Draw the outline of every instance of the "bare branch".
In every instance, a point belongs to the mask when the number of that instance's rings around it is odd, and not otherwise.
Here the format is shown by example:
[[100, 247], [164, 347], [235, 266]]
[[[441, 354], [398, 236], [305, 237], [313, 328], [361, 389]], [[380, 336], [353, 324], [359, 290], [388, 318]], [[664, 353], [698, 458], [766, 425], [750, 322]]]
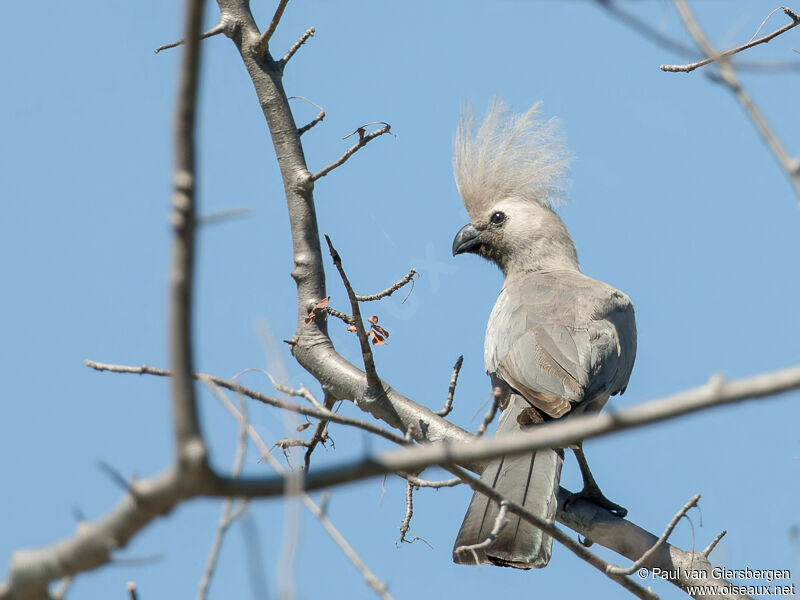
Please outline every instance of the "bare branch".
[[706, 559], [721, 540], [727, 533], [727, 530], [723, 530], [717, 535], [701, 553]]
[[[268, 396], [232, 381], [223, 379], [212, 375], [197, 373], [193, 378], [198, 379], [206, 378], [221, 387], [275, 407], [311, 417], [328, 420], [336, 423], [353, 426], [367, 431], [404, 446], [408, 443], [403, 437], [369, 422], [341, 415], [330, 411], [298, 405]], [[142, 374], [166, 377], [172, 376], [169, 371], [144, 365], [139, 367], [131, 366], [106, 364], [87, 360], [86, 365], [96, 370], [130, 374]]]
[[399, 527], [401, 533], [400, 537], [396, 543], [396, 545], [403, 542], [408, 542], [405, 538], [406, 533], [410, 530], [410, 522], [413, 515], [413, 494], [414, 486], [410, 481], [407, 482], [405, 500], [406, 498], [406, 511]]
[[[376, 577], [326, 515], [327, 500], [318, 506], [307, 493], [303, 492], [299, 495], [307, 509], [318, 519], [325, 530], [353, 564], [365, 580], [369, 587], [373, 589], [383, 600], [392, 600], [392, 596], [388, 592], [385, 584]], [[275, 458], [269, 453], [269, 449], [255, 429], [248, 424], [247, 433], [258, 449], [278, 474], [284, 474], [285, 470]], [[241, 420], [241, 414], [225, 396], [218, 398], [226, 409], [237, 419]]]
[[[681, 42], [666, 35], [657, 28], [635, 14], [624, 9], [618, 3], [611, 0], [595, 0], [595, 4], [605, 10], [622, 23], [649, 40], [653, 43], [682, 55], [694, 57], [698, 54], [695, 49]], [[737, 69], [755, 73], [794, 72], [800, 70], [800, 62], [794, 61], [756, 62], [741, 60], [737, 57], [735, 64]]]
[[660, 70], [667, 72], [683, 72], [687, 73], [701, 67], [728, 57], [763, 43], [767, 43], [776, 37], [786, 32], [800, 24], [800, 17], [787, 7], [781, 7], [785, 14], [791, 19], [790, 23], [773, 32], [762, 37], [718, 54], [711, 53], [707, 58], [696, 62], [683, 65], [661, 65]]
[[476, 436], [480, 437], [484, 435], [488, 427], [495, 418], [499, 405], [500, 393], [496, 388], [492, 394], [490, 407], [484, 417], [481, 424], [476, 431]]
[[332, 244], [330, 237], [326, 233], [325, 238], [332, 258], [342, 280], [350, 300], [354, 323], [360, 344], [365, 369], [368, 392], [371, 396], [376, 397], [381, 395], [383, 390], [383, 385], [376, 371], [373, 354], [363, 322], [357, 297], [343, 268], [340, 256]]
[[288, 0], [280, 0], [279, 4], [268, 27], [260, 37], [254, 47], [256, 57], [260, 58], [265, 56], [268, 50], [269, 42], [272, 36], [276, 30], [288, 2]]
[[363, 127], [356, 130], [359, 135], [359, 141], [348, 149], [341, 157], [329, 165], [325, 167], [311, 176], [311, 180], [315, 181], [325, 176], [335, 169], [343, 164], [354, 154], [372, 140], [380, 136], [390, 132], [391, 126], [386, 124], [379, 129], [368, 134], [365, 134]]
[[296, 389], [280, 383], [275, 380], [271, 373], [264, 369], [256, 368], [247, 368], [238, 373], [232, 378], [233, 382], [243, 375], [249, 372], [257, 372], [266, 375], [269, 379], [274, 388], [278, 391], [293, 397], [302, 397], [309, 401], [314, 406], [319, 409], [323, 409], [323, 407], [309, 389], [302, 384]]
[[[318, 108], [320, 112], [317, 115], [312, 121], [305, 125], [297, 129], [298, 135], [302, 135], [311, 129], [317, 124], [323, 120], [326, 114], [323, 108], [317, 104], [313, 102], [307, 98], [302, 96], [292, 96], [287, 99], [301, 99]], [[312, 27], [309, 31], [313, 30]]]
[[[204, 39], [218, 35], [224, 32], [224, 26], [221, 22], [201, 35], [200, 34], [200, 39]], [[163, 50], [174, 48], [184, 44], [186, 40], [182, 38], [174, 42], [160, 46], [153, 51], [156, 55]]]
[[349, 325], [354, 325], [355, 322], [352, 316], [341, 312], [329, 306], [324, 308], [328, 314], [343, 321], [344, 322]]
[[394, 543], [397, 546], [402, 543], [407, 543], [411, 544], [417, 541], [421, 541], [426, 544], [429, 548], [433, 549], [433, 547], [428, 541], [423, 538], [416, 536], [411, 539], [406, 539], [406, 535], [410, 528], [410, 524], [413, 514], [413, 495], [415, 484], [409, 479], [407, 483], [405, 498], [406, 502], [406, 510], [402, 521], [399, 527], [401, 533], [400, 538]]
[[[309, 490], [396, 472], [414, 472], [432, 464], [444, 465], [450, 471], [455, 463], [479, 467], [486, 459], [531, 452], [536, 449], [563, 446], [585, 439], [751, 398], [775, 395], [800, 387], [800, 366], [729, 382], [715, 377], [706, 385], [615, 413], [606, 413], [538, 426], [525, 433], [463, 443], [435, 444], [376, 455], [363, 460], [323, 469], [304, 476], [305, 489]], [[16, 594], [23, 596], [45, 596], [47, 583], [107, 563], [113, 549], [121, 548], [139, 531], [155, 518], [170, 511], [178, 502], [200, 495], [219, 497], [260, 497], [282, 495], [285, 490], [284, 476], [257, 478], [228, 478], [204, 471], [188, 481], [172, 468], [151, 479], [137, 480], [131, 484], [136, 495], [126, 494], [117, 506], [97, 521], [80, 523], [74, 535], [49, 547], [18, 551], [12, 556], [7, 582], [0, 586], [0, 599]], [[558, 520], [582, 535], [635, 561], [656, 542], [657, 538], [634, 524], [583, 501], [575, 501], [567, 510], [562, 507], [571, 492], [560, 489]], [[679, 565], [688, 571], [692, 563], [698, 568], [708, 564], [702, 554], [685, 552], [665, 543], [649, 567], [672, 569]], [[672, 583], [690, 585], [707, 583], [723, 585], [723, 581], [709, 578], [701, 581], [683, 579]], [[465, 474], [460, 468], [457, 474], [462, 480]], [[519, 514], [510, 504], [509, 511]], [[474, 490], [479, 483], [470, 482]], [[126, 372], [137, 372], [133, 367]]]
[[446, 417], [452, 410], [455, 390], [457, 385], [458, 378], [463, 362], [463, 355], [460, 355], [454, 365], [449, 386], [448, 392], [445, 403], [442, 410], [436, 412], [436, 414], [442, 417]]
[[[554, 421], [517, 433], [485, 439], [472, 439], [468, 442], [435, 443], [388, 452], [338, 466], [327, 468], [305, 477], [306, 490], [398, 472], [415, 472], [429, 466], [459, 464], [478, 472], [486, 461], [494, 458], [524, 454], [543, 448], [565, 447], [580, 441], [632, 428], [673, 419], [688, 414], [752, 398], [774, 396], [800, 388], [800, 365], [795, 367], [731, 381], [726, 381], [718, 376], [712, 377], [707, 384], [616, 412], [607, 411], [598, 415], [586, 415], [576, 416], [564, 421]], [[250, 497], [272, 495], [282, 489], [282, 482], [275, 480], [232, 481], [218, 478], [210, 494], [244, 495]], [[355, 426], [368, 430], [369, 423], [351, 423], [344, 420], [356, 421], [334, 413], [321, 415], [318, 410], [290, 405], [289, 410]], [[208, 376], [218, 385], [258, 399], [259, 394], [236, 384]], [[399, 444], [408, 445], [406, 440], [379, 429], [380, 433], [371, 431]], [[281, 401], [270, 399], [270, 404], [281, 407]], [[128, 372], [138, 372], [136, 367], [122, 367]]]
[[[800, 197], [800, 160], [789, 155], [777, 136], [738, 79], [733, 68], [725, 57], [717, 60], [722, 82], [734, 93], [740, 103], [781, 166], [789, 177], [797, 196]], [[691, 12], [685, 0], [674, 0], [683, 21], [689, 32], [708, 57], [716, 57], [720, 56], [710, 44]]]
[[681, 518], [685, 516], [689, 509], [697, 505], [701, 495], [698, 493], [691, 498], [675, 515], [669, 523], [661, 536], [652, 547], [630, 566], [626, 568], [622, 568], [614, 565], [609, 565], [606, 569], [606, 573], [610, 575], [629, 575], [633, 573], [648, 562], [660, 549], [664, 545]]
[[325, 530], [355, 567], [364, 579], [367, 584], [378, 596], [384, 600], [392, 600], [392, 596], [388, 592], [386, 584], [380, 581], [375, 575], [367, 566], [344, 537], [333, 524], [326, 515], [322, 506], [317, 506], [306, 493], [302, 497], [304, 503], [310, 512], [315, 515]]
[[410, 282], [412, 283], [412, 292], [413, 290], [413, 279], [417, 272], [413, 267], [404, 277], [384, 290], [375, 294], [365, 295], [356, 294], [356, 300], [359, 302], [375, 301], [392, 295], [396, 291], [403, 287]]
[[196, 218], [195, 191], [195, 128], [201, 52], [200, 35], [204, 4], [204, 0], [190, 0], [187, 5], [184, 37], [186, 41], [179, 81], [175, 125], [173, 192], [171, 222], [173, 233], [172, 263], [170, 272], [169, 313], [169, 333], [170, 361], [174, 375], [172, 382], [172, 399], [176, 446], [179, 464], [190, 470], [207, 468], [207, 453], [201, 431], [193, 380], [192, 304]]
[[130, 600], [138, 600], [137, 590], [137, 586], [135, 582], [131, 581], [126, 584], [129, 595]]
[[[307, 450], [304, 456], [304, 469], [307, 473], [310, 468], [310, 459], [314, 450], [319, 443], [325, 444], [329, 437], [327, 430], [328, 424], [328, 419], [321, 419], [318, 423], [313, 435], [307, 447]], [[332, 411], [333, 408], [336, 401], [332, 396], [326, 394], [325, 401], [325, 409]]]
[[411, 474], [401, 472], [397, 472], [398, 475], [414, 485], [414, 487], [420, 488], [424, 487], [429, 488], [435, 488], [454, 487], [463, 483], [463, 482], [460, 478], [456, 477], [450, 479], [438, 481], [434, 481], [423, 479]]
[[[312, 26], [305, 31], [302, 35], [289, 49], [282, 59], [281, 58], [282, 67], [285, 67], [285, 65], [306, 41], [311, 37], [315, 36], [315, 27]], [[322, 114], [324, 117], [324, 110]]]
[[[217, 528], [201, 579], [197, 596], [198, 600], [206, 600], [210, 583], [215, 571], [223, 539], [231, 524], [244, 514], [248, 506], [246, 499], [240, 501], [234, 509], [234, 499], [226, 498], [223, 503]], [[247, 420], [246, 403], [240, 395], [239, 418], [239, 429], [236, 449], [231, 476], [238, 477], [243, 467], [247, 444], [248, 421]], [[219, 388], [211, 381], [207, 379], [204, 382], [218, 399], [228, 400]]]
[[508, 508], [508, 503], [502, 500], [499, 505], [499, 510], [493, 526], [486, 539], [475, 544], [463, 546], [459, 546], [454, 549], [454, 554], [470, 552], [473, 556], [476, 565], [480, 563], [476, 551], [486, 549], [491, 545], [508, 522], [507, 516]]
[[130, 483], [119, 471], [108, 463], [102, 460], [97, 462], [98, 468], [105, 474], [118, 486], [124, 491], [131, 493], [134, 493]]
[[433, 442], [446, 439], [466, 441], [472, 438], [468, 432], [442, 418], [388, 386], [384, 388], [385, 395], [377, 401], [361, 402], [367, 389], [364, 372], [338, 353], [327, 334], [327, 319], [318, 319], [306, 324], [308, 313], [319, 300], [328, 296], [325, 287], [325, 271], [313, 194], [313, 175], [309, 172], [298, 131], [291, 112], [283, 85], [280, 66], [272, 61], [253, 60], [253, 46], [260, 35], [247, 3], [243, 0], [218, 0], [222, 20], [235, 24], [236, 29], [229, 36], [236, 46], [249, 73], [274, 145], [282, 150], [276, 156], [281, 171], [292, 236], [294, 267], [292, 273], [297, 285], [297, 329], [290, 343], [294, 358], [319, 381], [325, 381], [329, 392], [338, 399], [349, 399], [377, 418], [404, 432], [413, 427], [418, 442]]

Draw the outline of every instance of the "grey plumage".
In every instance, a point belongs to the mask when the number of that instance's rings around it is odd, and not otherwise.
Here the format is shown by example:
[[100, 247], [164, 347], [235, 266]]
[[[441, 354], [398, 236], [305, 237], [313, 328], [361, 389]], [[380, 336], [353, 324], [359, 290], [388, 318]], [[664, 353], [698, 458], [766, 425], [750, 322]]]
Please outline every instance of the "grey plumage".
[[[484, 362], [494, 384], [504, 391], [504, 405], [497, 436], [534, 426], [537, 422], [601, 409], [610, 396], [623, 392], [632, 371], [636, 350], [636, 331], [633, 307], [627, 296], [612, 287], [581, 274], [573, 241], [552, 207], [563, 189], [560, 181], [567, 167], [565, 144], [552, 121], [542, 122], [534, 119], [538, 105], [523, 115], [511, 115], [499, 100], [495, 100], [484, 123], [474, 133], [471, 118], [462, 116], [455, 144], [454, 163], [457, 183], [471, 222], [458, 233], [453, 245], [454, 254], [473, 252], [497, 264], [506, 277], [486, 329]], [[547, 565], [553, 540], [536, 528], [514, 516], [487, 550], [464, 552], [456, 549], [483, 541], [493, 526], [499, 507], [476, 492], [471, 502], [454, 547], [454, 562], [468, 564], [489, 563], [528, 569]], [[557, 507], [556, 498], [563, 459], [563, 449], [541, 450], [534, 455], [492, 460], [483, 471], [481, 480], [542, 518], [553, 520]], [[621, 509], [603, 497], [593, 480], [583, 469], [586, 496], [607, 507]]]

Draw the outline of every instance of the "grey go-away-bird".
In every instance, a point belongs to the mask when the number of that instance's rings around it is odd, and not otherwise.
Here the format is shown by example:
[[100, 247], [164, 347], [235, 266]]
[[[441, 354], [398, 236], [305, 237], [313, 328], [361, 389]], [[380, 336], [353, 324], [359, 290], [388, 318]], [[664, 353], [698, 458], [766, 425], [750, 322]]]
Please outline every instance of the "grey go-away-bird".
[[[490, 106], [485, 121], [476, 129], [469, 109], [462, 111], [454, 148], [454, 168], [457, 185], [471, 221], [454, 237], [453, 254], [475, 253], [498, 265], [506, 279], [489, 319], [485, 335], [484, 362], [502, 411], [496, 436], [526, 429], [546, 421], [600, 411], [610, 396], [624, 392], [632, 370], [636, 351], [636, 331], [633, 306], [626, 294], [581, 273], [573, 241], [553, 207], [563, 194], [562, 184], [569, 161], [563, 137], [554, 121], [537, 121], [538, 104], [524, 114], [512, 114], [498, 98]], [[500, 506], [476, 491], [472, 499], [455, 543], [453, 558], [456, 563], [473, 564], [488, 563], [525, 569], [545, 567], [551, 557], [552, 537], [512, 514], [489, 547], [465, 548], [485, 541], [494, 527]], [[554, 520], [564, 449], [537, 450], [533, 455], [500, 458], [488, 462], [480, 478], [501, 494], [545, 520]], [[627, 511], [604, 497], [591, 474], [580, 444], [574, 449], [584, 481], [583, 491], [575, 495], [593, 502], [622, 517]]]

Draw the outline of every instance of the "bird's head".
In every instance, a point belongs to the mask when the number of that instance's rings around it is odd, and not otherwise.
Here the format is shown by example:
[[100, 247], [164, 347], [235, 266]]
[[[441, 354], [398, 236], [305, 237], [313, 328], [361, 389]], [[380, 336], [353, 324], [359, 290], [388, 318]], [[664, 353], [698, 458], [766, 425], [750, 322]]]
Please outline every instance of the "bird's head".
[[462, 112], [454, 147], [454, 169], [457, 184], [471, 221], [459, 231], [453, 243], [453, 254], [475, 253], [497, 264], [506, 275], [517, 272], [551, 269], [578, 269], [578, 263], [574, 245], [562, 221], [551, 207], [563, 194], [562, 182], [569, 161], [564, 140], [553, 121], [535, 120], [538, 104], [523, 115], [509, 113], [501, 101], [497, 98], [490, 106], [486, 119], [477, 131], [473, 131], [473, 118], [468, 108]]

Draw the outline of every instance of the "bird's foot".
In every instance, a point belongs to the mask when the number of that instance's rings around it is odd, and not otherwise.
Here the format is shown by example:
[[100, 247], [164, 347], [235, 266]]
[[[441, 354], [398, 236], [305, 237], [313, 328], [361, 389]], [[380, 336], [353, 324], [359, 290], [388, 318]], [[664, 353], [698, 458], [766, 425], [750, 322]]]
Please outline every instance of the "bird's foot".
[[588, 501], [598, 506], [607, 510], [612, 514], [620, 518], [625, 518], [628, 512], [627, 509], [611, 501], [603, 495], [599, 488], [595, 487], [585, 487], [582, 491], [572, 494], [567, 500], [566, 507], [569, 507], [575, 500], [582, 499]]

